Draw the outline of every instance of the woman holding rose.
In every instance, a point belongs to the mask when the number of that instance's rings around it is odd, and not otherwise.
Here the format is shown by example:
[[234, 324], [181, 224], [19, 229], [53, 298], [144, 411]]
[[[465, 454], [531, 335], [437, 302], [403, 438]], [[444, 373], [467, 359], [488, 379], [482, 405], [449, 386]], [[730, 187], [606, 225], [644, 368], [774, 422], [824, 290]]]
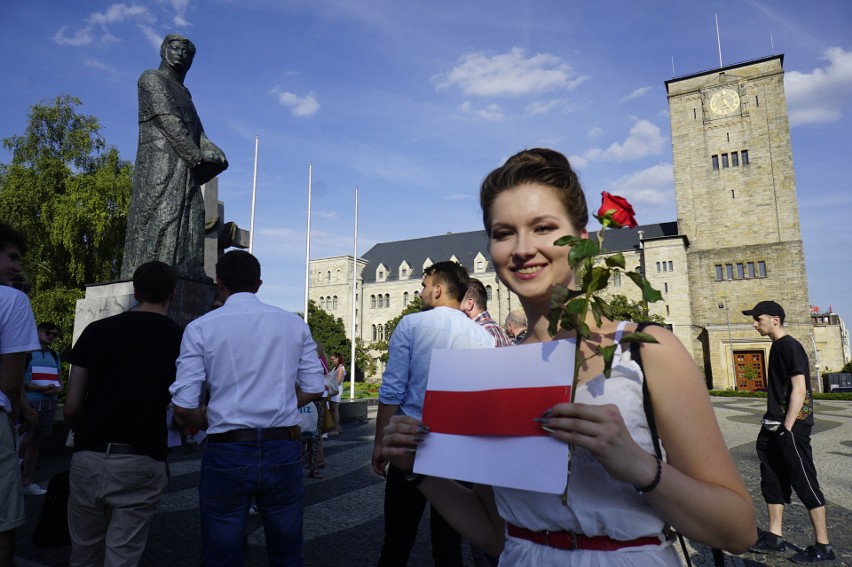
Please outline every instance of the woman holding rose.
[[[599, 327], [590, 316], [591, 339], [581, 341], [580, 351], [585, 361], [579, 372], [574, 403], [556, 404], [536, 420], [555, 439], [574, 446], [566, 504], [556, 495], [499, 487], [475, 486], [471, 489], [446, 479], [408, 475], [454, 528], [491, 554], [500, 554], [500, 565], [679, 565], [668, 526], [705, 545], [741, 554], [757, 539], [753, 505], [722, 438], [700, 371], [677, 338], [661, 326], [644, 330], [658, 342], [618, 346], [610, 378], [604, 378], [604, 364], [595, 347], [620, 343], [621, 334], [635, 330], [636, 324], [604, 320]], [[574, 338], [574, 333], [562, 330], [554, 337], [548, 332], [551, 295], [555, 284], [573, 287], [575, 276], [568, 262], [568, 250], [553, 243], [565, 234], [587, 238], [588, 211], [580, 183], [565, 157], [552, 150], [536, 149], [519, 152], [482, 182], [480, 198], [491, 256], [499, 279], [519, 297], [529, 322], [525, 344]], [[385, 430], [383, 454], [402, 470], [411, 470], [417, 444], [428, 437], [428, 426], [406, 416], [396, 416]], [[643, 381], [651, 395], [653, 417], [663, 449], [658, 459], [643, 402]], [[609, 201], [605, 209], [632, 221], [632, 210]]]

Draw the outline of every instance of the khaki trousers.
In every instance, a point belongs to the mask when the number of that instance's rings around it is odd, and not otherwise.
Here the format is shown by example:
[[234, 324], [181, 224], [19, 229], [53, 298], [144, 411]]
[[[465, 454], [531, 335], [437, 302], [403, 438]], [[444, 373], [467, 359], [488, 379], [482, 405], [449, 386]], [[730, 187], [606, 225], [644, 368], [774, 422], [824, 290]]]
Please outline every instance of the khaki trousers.
[[168, 483], [167, 464], [147, 456], [110, 454], [81, 450], [73, 455], [70, 473], [70, 491], [68, 511], [69, 527], [72, 541], [71, 566], [133, 567], [138, 564], [145, 549], [149, 526]]

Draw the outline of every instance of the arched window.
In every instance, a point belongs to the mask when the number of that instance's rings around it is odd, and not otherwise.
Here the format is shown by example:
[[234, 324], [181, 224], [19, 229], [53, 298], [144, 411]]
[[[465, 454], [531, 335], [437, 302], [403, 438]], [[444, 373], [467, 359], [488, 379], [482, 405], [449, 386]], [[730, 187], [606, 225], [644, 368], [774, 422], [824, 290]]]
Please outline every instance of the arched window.
[[390, 307], [390, 294], [385, 294], [385, 307], [388, 308]]
[[372, 325], [372, 341], [374, 341], [374, 342], [378, 340], [378, 334], [376, 325]]
[[339, 268], [336, 273], [336, 281], [340, 281], [341, 277], [341, 271]]
[[384, 328], [383, 325], [379, 324], [378, 327], [379, 340], [385, 340], [384, 332]]
[[416, 290], [414, 293], [415, 297], [419, 297], [420, 296], [419, 291], [420, 290]]
[[391, 333], [389, 324], [385, 324], [385, 335], [387, 338], [387, 340], [390, 340]]
[[338, 308], [338, 298], [337, 296], [333, 296], [332, 305], [332, 309], [335, 310]]
[[376, 308], [376, 297], [375, 295], [371, 295], [371, 308]]
[[326, 305], [325, 299], [324, 297], [320, 297], [320, 307], [321, 309], [325, 309]]
[[379, 308], [383, 308], [384, 306], [384, 296], [380, 294], [379, 293], [377, 300], [377, 307]]
[[491, 301], [493, 299], [492, 288], [490, 285], [488, 286], [486, 286], [487, 298], [488, 301]]
[[328, 271], [327, 274], [327, 281], [330, 282], [331, 282], [331, 271]]
[[405, 291], [403, 295], [403, 305], [406, 306], [408, 305], [409, 301], [409, 292]]

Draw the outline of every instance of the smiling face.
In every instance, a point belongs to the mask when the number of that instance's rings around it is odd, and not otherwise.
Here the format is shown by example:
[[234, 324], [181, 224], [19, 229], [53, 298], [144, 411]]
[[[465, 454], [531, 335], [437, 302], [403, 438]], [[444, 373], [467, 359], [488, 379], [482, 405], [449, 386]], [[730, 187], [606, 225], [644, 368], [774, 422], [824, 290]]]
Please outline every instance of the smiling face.
[[568, 248], [554, 245], [554, 241], [563, 236], [569, 235], [587, 237], [587, 231], [577, 229], [573, 224], [555, 189], [542, 184], [528, 183], [501, 192], [494, 201], [490, 208], [491, 224], [490, 251], [498, 276], [512, 291], [518, 295], [525, 306], [539, 304], [540, 308], [548, 309], [553, 285], [559, 283], [567, 286], [572, 284], [574, 275], [568, 263]]
[[10, 244], [0, 250], [0, 285], [10, 286], [16, 274], [20, 274], [22, 270], [21, 263], [22, 256], [19, 247], [13, 244]]

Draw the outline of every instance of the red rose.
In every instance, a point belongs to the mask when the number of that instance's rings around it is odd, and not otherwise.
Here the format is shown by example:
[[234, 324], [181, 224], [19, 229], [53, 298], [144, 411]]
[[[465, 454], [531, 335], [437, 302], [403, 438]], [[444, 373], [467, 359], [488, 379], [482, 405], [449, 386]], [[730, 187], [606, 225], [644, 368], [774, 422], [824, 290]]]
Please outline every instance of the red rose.
[[602, 191], [602, 204], [596, 216], [600, 221], [609, 211], [613, 211], [611, 217], [614, 222], [620, 227], [624, 227], [633, 228], [637, 226], [634, 210], [630, 204], [625, 198]]

